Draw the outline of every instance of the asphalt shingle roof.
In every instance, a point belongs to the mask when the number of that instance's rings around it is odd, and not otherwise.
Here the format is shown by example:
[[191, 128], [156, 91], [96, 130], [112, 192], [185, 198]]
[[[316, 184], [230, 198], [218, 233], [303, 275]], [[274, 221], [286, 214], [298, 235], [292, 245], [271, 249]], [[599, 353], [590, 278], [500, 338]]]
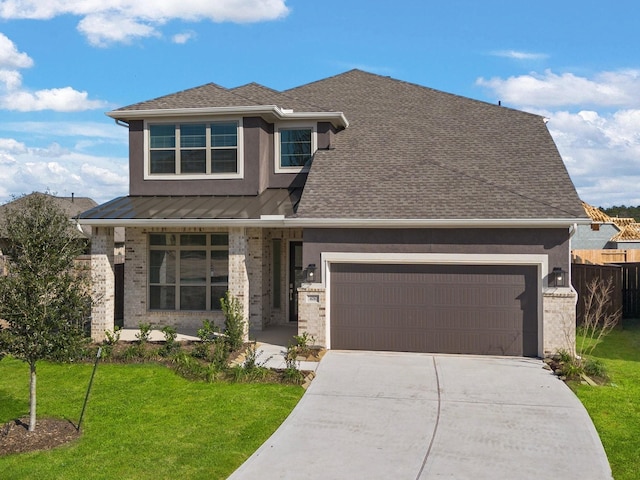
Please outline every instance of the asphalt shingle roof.
[[522, 219], [587, 218], [566, 169], [542, 117], [535, 115], [450, 94], [410, 83], [356, 70], [280, 92], [252, 83], [228, 90], [212, 83], [119, 109], [114, 111], [274, 105], [300, 112], [343, 112], [350, 123], [348, 128], [337, 133], [331, 149], [318, 151], [313, 160], [296, 216], [301, 218], [406, 219]]
[[[70, 219], [76, 218], [84, 211], [96, 206], [97, 204], [93, 199], [86, 197], [59, 197], [38, 192], [35, 192], [25, 196], [20, 197], [12, 201], [0, 206], [0, 237], [5, 236], [4, 226], [7, 213], [9, 209], [20, 209], [26, 198], [32, 196], [48, 196], [58, 208], [66, 213]], [[91, 237], [91, 228], [87, 226], [83, 226], [83, 232], [85, 236]]]
[[473, 218], [582, 218], [586, 216], [570, 178], [542, 117], [450, 94], [401, 81], [355, 70], [289, 90], [286, 94], [342, 111], [350, 122], [350, 127], [338, 134], [332, 150], [318, 152], [314, 158], [297, 213], [301, 218], [421, 218], [436, 219]]

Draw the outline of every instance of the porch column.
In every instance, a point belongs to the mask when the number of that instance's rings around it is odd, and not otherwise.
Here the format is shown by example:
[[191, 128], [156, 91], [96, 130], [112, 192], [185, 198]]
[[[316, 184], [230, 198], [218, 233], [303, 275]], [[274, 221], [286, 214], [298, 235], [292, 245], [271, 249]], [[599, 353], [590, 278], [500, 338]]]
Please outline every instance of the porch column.
[[229, 228], [229, 292], [241, 302], [243, 313], [243, 318], [246, 320], [245, 325], [245, 340], [248, 340], [248, 324], [250, 317], [250, 302], [249, 279], [247, 266], [249, 253], [249, 245], [246, 228]]
[[576, 330], [576, 311], [577, 293], [571, 288], [550, 288], [543, 293], [543, 355], [552, 355], [556, 353], [560, 350], [565, 350], [571, 353], [575, 352]]
[[93, 300], [91, 326], [91, 336], [94, 341], [99, 342], [105, 339], [105, 330], [114, 330], [115, 293], [114, 250], [114, 229], [109, 227], [93, 227], [91, 249], [91, 264], [92, 296]]
[[263, 296], [265, 293], [263, 287], [263, 264], [265, 260], [263, 257], [263, 230], [259, 228], [247, 228], [248, 246], [248, 254], [246, 262], [249, 287], [249, 326], [251, 329], [262, 330], [263, 326]]

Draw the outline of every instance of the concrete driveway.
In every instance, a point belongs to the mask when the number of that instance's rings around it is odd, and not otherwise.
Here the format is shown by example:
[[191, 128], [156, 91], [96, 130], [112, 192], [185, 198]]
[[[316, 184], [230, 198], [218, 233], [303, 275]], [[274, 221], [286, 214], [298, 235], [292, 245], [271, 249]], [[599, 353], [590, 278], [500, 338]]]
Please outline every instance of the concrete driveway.
[[235, 480], [246, 479], [470, 479], [611, 479], [610, 468], [600, 440], [586, 411], [568, 387], [543, 368], [541, 361], [533, 359], [394, 353], [329, 351], [317, 368], [317, 376], [297, 406], [278, 430], [230, 478]]

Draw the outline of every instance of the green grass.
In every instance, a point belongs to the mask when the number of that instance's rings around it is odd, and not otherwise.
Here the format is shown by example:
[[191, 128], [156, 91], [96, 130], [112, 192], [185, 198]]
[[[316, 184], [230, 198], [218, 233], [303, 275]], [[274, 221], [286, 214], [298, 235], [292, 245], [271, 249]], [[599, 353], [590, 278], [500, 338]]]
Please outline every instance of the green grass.
[[[0, 476], [3, 480], [36, 478], [41, 479], [209, 479], [226, 478], [265, 441], [287, 416], [303, 394], [302, 387], [276, 384], [204, 383], [186, 381], [164, 366], [152, 364], [99, 364], [82, 426], [83, 436], [74, 443], [48, 451], [0, 457]], [[38, 363], [38, 417], [66, 418], [77, 424], [93, 365]], [[28, 365], [6, 357], [0, 363], [0, 425], [14, 418], [28, 415]]]
[[623, 327], [616, 328], [596, 346], [592, 356], [601, 360], [605, 365], [612, 382], [611, 386], [591, 387], [583, 385], [572, 385], [573, 389], [588, 411], [599, 434], [608, 456], [615, 480], [634, 480], [638, 478], [638, 467], [640, 463], [640, 320], [623, 320]]

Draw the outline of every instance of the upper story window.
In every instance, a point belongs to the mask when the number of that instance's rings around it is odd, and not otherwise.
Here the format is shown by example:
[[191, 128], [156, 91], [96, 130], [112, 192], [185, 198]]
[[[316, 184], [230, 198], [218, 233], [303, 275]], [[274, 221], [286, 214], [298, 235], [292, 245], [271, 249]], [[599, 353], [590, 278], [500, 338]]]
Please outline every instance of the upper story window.
[[242, 129], [240, 120], [226, 120], [214, 122], [147, 124], [148, 146], [145, 165], [145, 178], [180, 179], [194, 179], [209, 176], [217, 178], [242, 178]]
[[317, 134], [315, 125], [286, 125], [277, 128], [275, 141], [276, 149], [276, 173], [296, 173], [308, 169], [311, 160], [317, 148]]

